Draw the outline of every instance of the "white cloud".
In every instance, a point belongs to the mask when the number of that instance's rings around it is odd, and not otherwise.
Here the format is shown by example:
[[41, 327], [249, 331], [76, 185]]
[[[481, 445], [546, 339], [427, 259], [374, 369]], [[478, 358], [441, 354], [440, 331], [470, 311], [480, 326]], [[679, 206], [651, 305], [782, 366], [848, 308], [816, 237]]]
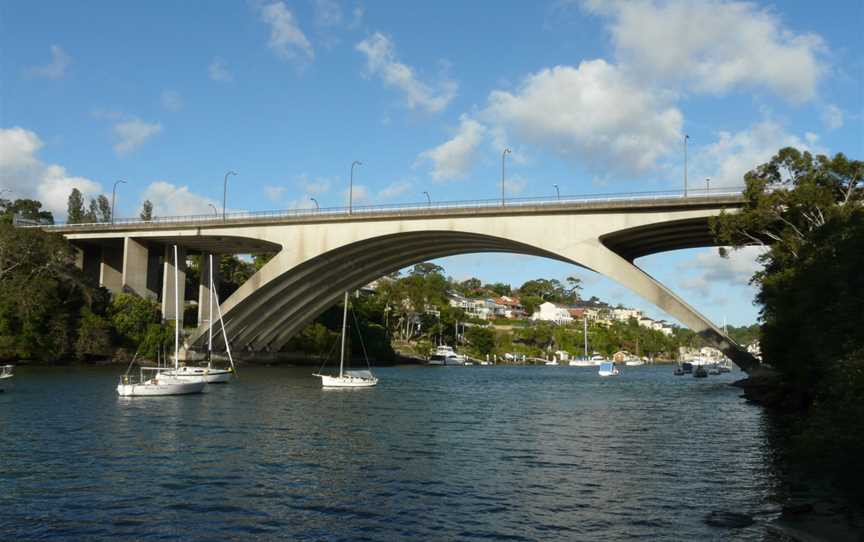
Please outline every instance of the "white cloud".
[[462, 114], [460, 118], [460, 125], [457, 132], [453, 138], [435, 148], [424, 151], [419, 155], [418, 160], [429, 160], [433, 167], [431, 173], [432, 178], [438, 181], [444, 181], [464, 178], [474, 166], [477, 146], [482, 142], [486, 129], [482, 124]]
[[513, 138], [552, 152], [564, 158], [581, 162], [593, 169], [629, 174], [643, 173], [654, 168], [658, 160], [671, 151], [681, 138], [682, 113], [671, 104], [671, 95], [650, 89], [629, 78], [617, 67], [599, 59], [580, 63], [578, 67], [558, 66], [529, 75], [516, 92], [497, 90], [490, 93], [488, 106], [481, 116], [490, 123], [506, 130]]
[[176, 112], [182, 110], [184, 104], [181, 95], [176, 90], [164, 90], [161, 94], [161, 103], [163, 108], [168, 111]]
[[288, 209], [297, 210], [316, 209], [315, 201], [314, 203], [311, 198], [308, 197], [304, 199], [296, 199], [288, 202], [287, 207]]
[[224, 60], [218, 57], [214, 57], [208, 67], [208, 73], [211, 80], [223, 82], [233, 82], [233, 74], [228, 69]]
[[[369, 189], [364, 185], [354, 184], [352, 188], [352, 206], [364, 205], [368, 205], [371, 200]], [[348, 188], [342, 191], [342, 195], [344, 204], [347, 208], [348, 202]]]
[[335, 0], [314, 0], [315, 15], [316, 24], [320, 26], [329, 27], [337, 26], [341, 24], [343, 20], [343, 15], [341, 6]]
[[333, 182], [331, 179], [324, 177], [318, 177], [311, 180], [306, 174], [298, 176], [296, 183], [306, 194], [313, 195], [318, 195], [328, 192]]
[[386, 85], [399, 89], [404, 95], [408, 109], [421, 109], [431, 113], [436, 113], [444, 110], [456, 95], [457, 85], [454, 81], [444, 79], [435, 87], [429, 85], [418, 80], [413, 68], [398, 61], [396, 57], [392, 41], [386, 36], [377, 32], [370, 37], [358, 43], [354, 48], [366, 56], [367, 63], [366, 67], [368, 74], [380, 77]]
[[704, 185], [704, 178], [711, 178], [711, 187], [739, 187], [744, 185], [743, 175], [757, 166], [767, 162], [782, 148], [789, 146], [804, 150], [810, 150], [818, 153], [825, 150], [813, 147], [819, 137], [814, 138], [815, 134], [801, 137], [786, 132], [780, 124], [771, 120], [765, 120], [737, 133], [720, 131], [716, 142], [699, 149], [694, 159], [693, 170], [696, 174], [691, 177], [690, 184], [700, 188]]
[[682, 288], [697, 292], [704, 297], [708, 297], [715, 286], [721, 289], [731, 286], [747, 286], [754, 273], [761, 269], [761, 265], [756, 259], [767, 250], [763, 247], [752, 246], [736, 250], [728, 250], [728, 258], [721, 257], [716, 249], [708, 249], [698, 252], [693, 259], [678, 264], [678, 270], [688, 274], [679, 280], [679, 284]]
[[149, 139], [162, 131], [162, 126], [158, 123], [148, 123], [137, 118], [133, 118], [118, 123], [113, 126], [113, 130], [115, 137], [118, 141], [113, 147], [116, 153], [121, 156], [129, 153], [145, 143]]
[[154, 208], [154, 216], [178, 216], [212, 214], [211, 204], [221, 211], [221, 203], [209, 198], [192, 193], [187, 186], [178, 186], [165, 181], [156, 181], [147, 186], [142, 195], [142, 199], [152, 201]]
[[505, 179], [504, 184], [506, 197], [511, 197], [520, 195], [524, 190], [528, 184], [526, 180], [515, 176]]
[[269, 4], [261, 8], [260, 13], [261, 20], [270, 26], [270, 32], [269, 47], [280, 57], [285, 60], [297, 61], [310, 60], [314, 59], [314, 51], [310, 42], [299, 26], [296, 18], [282, 1]]
[[67, 68], [71, 62], [71, 57], [67, 54], [57, 44], [50, 47], [52, 59], [48, 65], [33, 67], [27, 70], [27, 74], [32, 77], [42, 77], [52, 79], [59, 79], [64, 76]]
[[348, 26], [349, 29], [356, 29], [362, 24], [365, 13], [364, 7], [358, 5], [353, 9], [352, 14], [352, 19]]
[[393, 183], [392, 183], [383, 189], [378, 193], [378, 199], [387, 200], [395, 198], [406, 193], [411, 188], [412, 184], [407, 181], [398, 181]]
[[815, 96], [818, 83], [825, 70], [819, 58], [826, 48], [821, 37], [814, 34], [797, 34], [785, 27], [777, 15], [752, 3], [717, 0], [646, 0], [627, 2], [605, 2], [590, 0], [582, 3], [589, 11], [611, 17], [610, 30], [619, 61], [643, 78], [675, 83], [695, 92], [714, 94], [722, 94], [739, 87], [765, 89], [793, 102], [807, 101]]
[[282, 197], [286, 190], [286, 188], [281, 186], [271, 186], [267, 185], [264, 189], [265, 194], [268, 199], [273, 202], [277, 202], [281, 201]]
[[835, 130], [841, 128], [844, 123], [844, 118], [843, 111], [835, 105], [829, 104], [824, 108], [821, 119], [826, 129], [831, 130]]
[[95, 197], [102, 192], [102, 187], [99, 183], [84, 177], [70, 175], [63, 166], [52, 164], [46, 164], [39, 160], [37, 154], [44, 144], [36, 133], [19, 127], [0, 129], [0, 185], [13, 191], [12, 195], [4, 194], [8, 198], [33, 198], [42, 202], [44, 208], [53, 212], [57, 220], [64, 219], [69, 194], [73, 188], [78, 188], [86, 198]]

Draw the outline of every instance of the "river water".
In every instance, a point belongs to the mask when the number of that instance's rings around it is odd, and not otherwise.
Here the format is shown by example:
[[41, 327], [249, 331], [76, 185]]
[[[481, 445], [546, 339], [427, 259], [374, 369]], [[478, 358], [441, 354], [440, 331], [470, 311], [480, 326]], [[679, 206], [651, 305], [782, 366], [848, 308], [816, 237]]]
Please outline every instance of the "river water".
[[[745, 403], [728, 383], [744, 375], [739, 372], [701, 379], [673, 376], [671, 366], [627, 367], [620, 377], [601, 379], [591, 367], [431, 367], [378, 368], [379, 386], [363, 390], [323, 390], [308, 368], [248, 368], [232, 384], [212, 386], [199, 396], [120, 399], [115, 392], [119, 368], [18, 368], [14, 390], [0, 394], [0, 540], [291, 540], [765, 540], [765, 523], [777, 514], [771, 498], [776, 486], [762, 410]], [[732, 530], [706, 525], [704, 516], [713, 510], [749, 513], [756, 518], [755, 526]]]

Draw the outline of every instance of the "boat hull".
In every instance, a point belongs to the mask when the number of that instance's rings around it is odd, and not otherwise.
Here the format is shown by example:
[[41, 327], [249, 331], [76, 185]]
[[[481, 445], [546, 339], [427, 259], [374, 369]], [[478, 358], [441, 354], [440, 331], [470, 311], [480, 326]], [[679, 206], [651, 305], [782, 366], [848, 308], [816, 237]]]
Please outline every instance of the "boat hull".
[[117, 387], [118, 394], [123, 397], [138, 396], [161, 396], [193, 394], [202, 392], [205, 385], [204, 381], [194, 382], [188, 382], [175, 379], [160, 378], [149, 380], [143, 383], [131, 384], [125, 384], [121, 383]]
[[191, 367], [187, 366], [176, 370], [162, 371], [163, 375], [189, 382], [220, 383], [228, 383], [231, 379], [232, 371], [228, 369], [215, 369], [204, 367]]
[[317, 376], [321, 378], [322, 386], [328, 388], [365, 388], [375, 386], [378, 382], [377, 378], [371, 378], [347, 376], [331, 376], [318, 374]]

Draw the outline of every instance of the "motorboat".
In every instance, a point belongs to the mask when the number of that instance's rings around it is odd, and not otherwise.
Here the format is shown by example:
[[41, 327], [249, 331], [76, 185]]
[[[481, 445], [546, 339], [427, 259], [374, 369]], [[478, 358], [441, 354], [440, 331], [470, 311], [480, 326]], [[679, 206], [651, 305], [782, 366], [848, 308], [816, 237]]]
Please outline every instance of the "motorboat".
[[545, 364], [547, 366], [559, 366], [559, 362], [556, 360], [548, 360], [550, 361], [546, 361]]
[[684, 362], [680, 365], [682, 369], [685, 374], [689, 374], [693, 372], [693, 364], [689, 362]]
[[605, 362], [600, 365], [598, 373], [600, 377], [616, 376], [620, 373], [618, 369], [613, 362]]
[[569, 361], [569, 366], [584, 367], [590, 367], [595, 366], [595, 363], [589, 359], [581, 358], [577, 358], [579, 359], [574, 359]]
[[441, 345], [436, 348], [435, 353], [431, 355], [427, 365], [436, 366], [459, 366], [466, 365], [466, 359], [462, 356], [456, 353], [452, 347], [445, 345]]
[[12, 384], [12, 379], [14, 375], [14, 365], [4, 365], [0, 367], [0, 392], [2, 392], [6, 389], [10, 388]]
[[708, 375], [717, 375], [721, 374], [721, 370], [717, 364], [713, 364], [709, 366], [708, 371]]
[[367, 370], [345, 370], [345, 351], [347, 331], [347, 322], [349, 298], [347, 290], [344, 295], [343, 317], [341, 339], [340, 358], [339, 371], [337, 375], [328, 375], [317, 373], [313, 374], [321, 379], [322, 387], [327, 388], [366, 388], [375, 386], [378, 382], [378, 378], [373, 375], [371, 371], [371, 367]]
[[206, 383], [203, 379], [197, 378], [192, 381], [168, 375], [163, 373], [170, 371], [178, 372], [179, 368], [179, 338], [181, 322], [180, 317], [178, 265], [178, 247], [174, 244], [175, 319], [174, 326], [175, 334], [174, 365], [173, 369], [169, 367], [140, 367], [138, 375], [130, 375], [129, 370], [122, 376], [117, 388], [118, 394], [123, 397], [140, 396], [163, 396], [192, 394], [202, 392]]
[[705, 378], [709, 375], [704, 365], [697, 365], [693, 371], [693, 376], [696, 378]]
[[594, 354], [590, 359], [593, 365], [598, 366], [603, 364], [603, 363], [607, 362], [606, 358], [598, 354]]
[[676, 376], [681, 376], [685, 374], [684, 368], [679, 364], [678, 366], [677, 364], [674, 370], [673, 373]]
[[644, 360], [638, 359], [633, 359], [625, 362], [626, 367], [627, 366], [641, 366], [645, 364]]

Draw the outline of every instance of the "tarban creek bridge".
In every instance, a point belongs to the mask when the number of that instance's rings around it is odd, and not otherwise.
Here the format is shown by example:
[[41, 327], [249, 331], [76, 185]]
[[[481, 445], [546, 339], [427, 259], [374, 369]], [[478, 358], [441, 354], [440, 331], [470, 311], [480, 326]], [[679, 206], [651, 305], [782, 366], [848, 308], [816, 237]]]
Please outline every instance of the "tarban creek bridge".
[[[117, 219], [112, 223], [42, 226], [46, 230], [62, 233], [78, 250], [77, 265], [113, 293], [123, 291], [160, 299], [165, 319], [175, 318], [172, 244], [181, 248], [179, 273], [184, 273], [185, 254], [203, 254], [201, 276], [208, 277], [208, 254], [275, 253], [270, 261], [220, 305], [232, 349], [251, 351], [278, 351], [298, 331], [338, 300], [344, 291], [356, 289], [391, 272], [419, 262], [451, 255], [488, 252], [513, 253], [550, 258], [587, 268], [617, 281], [716, 345], [743, 369], [752, 370], [758, 362], [699, 312], [633, 263], [636, 258], [665, 251], [716, 245], [708, 225], [709, 218], [744, 205], [740, 191], [690, 191], [688, 196], [675, 192], [576, 197], [459, 202], [324, 209], [231, 213], [224, 216], [159, 217], [149, 221]], [[203, 280], [199, 288], [199, 326], [186, 341], [186, 349], [202, 349], [208, 335], [209, 285]]]

